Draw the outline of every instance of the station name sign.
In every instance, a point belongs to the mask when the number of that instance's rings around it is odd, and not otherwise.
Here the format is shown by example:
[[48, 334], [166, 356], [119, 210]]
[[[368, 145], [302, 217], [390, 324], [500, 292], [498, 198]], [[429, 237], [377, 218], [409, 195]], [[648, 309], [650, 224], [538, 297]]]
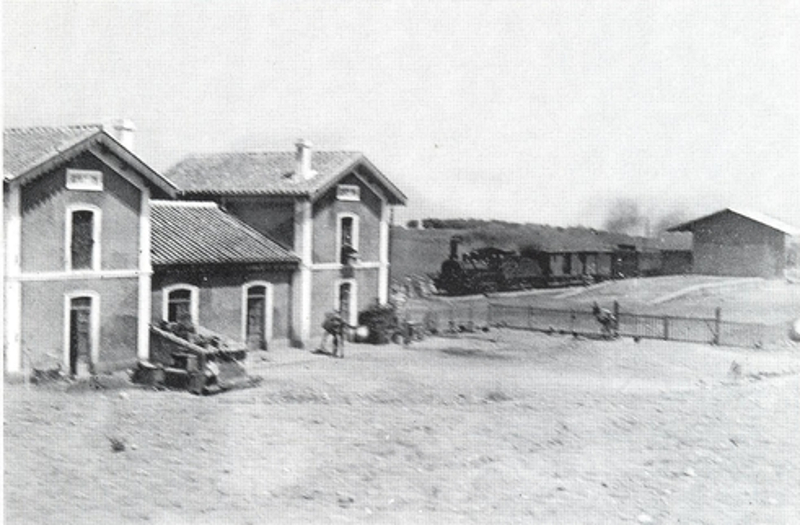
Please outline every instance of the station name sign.
[[342, 184], [337, 186], [337, 191], [336, 196], [337, 200], [346, 201], [360, 201], [360, 187], [357, 185], [350, 185]]
[[66, 176], [66, 187], [71, 190], [92, 191], [103, 191], [103, 179], [101, 171], [93, 170], [67, 169]]

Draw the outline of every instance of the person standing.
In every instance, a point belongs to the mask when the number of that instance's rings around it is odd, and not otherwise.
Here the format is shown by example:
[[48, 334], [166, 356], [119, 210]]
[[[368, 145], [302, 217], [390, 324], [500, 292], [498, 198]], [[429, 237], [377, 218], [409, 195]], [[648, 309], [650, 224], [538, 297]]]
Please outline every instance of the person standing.
[[326, 340], [330, 337], [333, 342], [333, 350], [331, 354], [334, 357], [344, 358], [344, 328], [355, 328], [345, 322], [338, 311], [334, 310], [326, 314], [325, 319], [322, 325], [324, 331], [322, 337], [320, 347], [320, 352], [326, 352]]

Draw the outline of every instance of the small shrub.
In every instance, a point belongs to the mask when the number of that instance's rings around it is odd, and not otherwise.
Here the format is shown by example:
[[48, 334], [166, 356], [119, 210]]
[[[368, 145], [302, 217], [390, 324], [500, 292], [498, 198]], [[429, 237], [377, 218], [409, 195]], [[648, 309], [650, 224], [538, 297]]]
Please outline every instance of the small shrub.
[[395, 306], [390, 304], [386, 305], [382, 305], [375, 303], [360, 313], [358, 319], [359, 325], [367, 326], [369, 330], [369, 335], [367, 341], [373, 344], [384, 344], [388, 343], [399, 328], [399, 322]]

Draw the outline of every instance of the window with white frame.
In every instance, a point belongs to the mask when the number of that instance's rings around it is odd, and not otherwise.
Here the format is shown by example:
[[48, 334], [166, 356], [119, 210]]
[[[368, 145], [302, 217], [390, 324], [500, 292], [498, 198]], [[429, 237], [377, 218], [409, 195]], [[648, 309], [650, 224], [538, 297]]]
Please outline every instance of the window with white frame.
[[356, 260], [358, 253], [359, 229], [359, 217], [351, 213], [342, 213], [338, 215], [337, 234], [337, 252], [340, 264], [349, 264]]
[[100, 270], [100, 237], [101, 213], [99, 208], [89, 205], [78, 205], [68, 207], [66, 221], [66, 265], [68, 270]]
[[199, 295], [198, 287], [182, 284], [178, 284], [164, 289], [162, 317], [165, 320], [172, 323], [189, 323], [193, 325], [198, 325], [199, 309], [198, 299]]

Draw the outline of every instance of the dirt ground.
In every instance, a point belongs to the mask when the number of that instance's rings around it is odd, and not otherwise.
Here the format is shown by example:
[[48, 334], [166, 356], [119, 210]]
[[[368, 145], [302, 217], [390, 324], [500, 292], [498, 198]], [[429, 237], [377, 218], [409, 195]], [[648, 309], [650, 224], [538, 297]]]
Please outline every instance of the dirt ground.
[[[250, 369], [265, 379], [259, 387], [203, 398], [180, 392], [158, 392], [135, 388], [64, 391], [64, 387], [4, 386], [5, 519], [7, 523], [466, 523], [800, 523], [800, 348], [760, 352], [654, 341], [595, 341], [499, 329], [480, 336], [429, 339], [408, 348], [351, 345], [343, 361], [288, 348], [254, 356]], [[113, 452], [109, 437], [125, 442], [125, 451]]]

